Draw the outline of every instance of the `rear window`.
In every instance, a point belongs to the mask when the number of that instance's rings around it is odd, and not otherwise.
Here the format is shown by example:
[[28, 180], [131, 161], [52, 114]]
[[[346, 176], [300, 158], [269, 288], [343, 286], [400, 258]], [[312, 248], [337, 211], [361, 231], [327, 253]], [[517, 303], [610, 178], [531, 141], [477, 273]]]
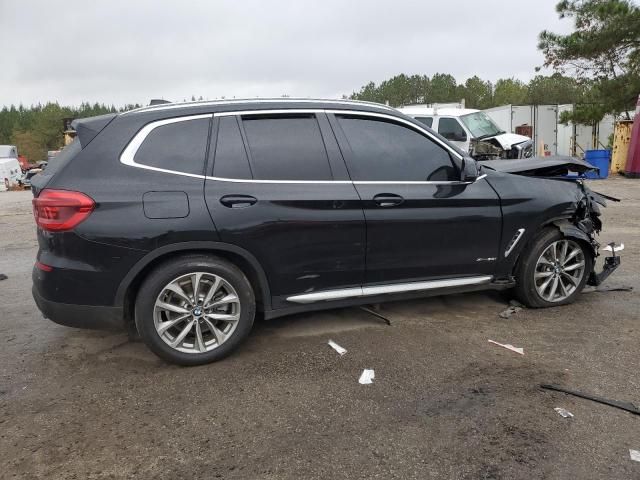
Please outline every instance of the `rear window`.
[[206, 148], [210, 119], [203, 118], [175, 122], [155, 128], [149, 134], [136, 152], [134, 161], [139, 164], [178, 172], [202, 175], [204, 171]]
[[318, 123], [315, 115], [287, 115], [264, 117], [247, 116], [243, 118], [243, 124], [251, 156], [251, 167], [254, 179], [271, 180], [331, 180], [332, 176], [326, 151]]

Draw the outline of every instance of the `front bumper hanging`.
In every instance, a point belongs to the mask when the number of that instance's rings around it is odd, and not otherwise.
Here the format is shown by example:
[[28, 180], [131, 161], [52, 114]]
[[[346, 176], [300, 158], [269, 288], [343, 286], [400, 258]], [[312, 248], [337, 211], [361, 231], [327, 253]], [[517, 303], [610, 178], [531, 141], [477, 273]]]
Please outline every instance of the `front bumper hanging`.
[[606, 257], [604, 263], [602, 271], [599, 273], [592, 271], [587, 283], [593, 286], [598, 286], [604, 282], [621, 264], [621, 257], [615, 253], [624, 249], [624, 244], [617, 245], [613, 242], [602, 249], [611, 252], [610, 256]]

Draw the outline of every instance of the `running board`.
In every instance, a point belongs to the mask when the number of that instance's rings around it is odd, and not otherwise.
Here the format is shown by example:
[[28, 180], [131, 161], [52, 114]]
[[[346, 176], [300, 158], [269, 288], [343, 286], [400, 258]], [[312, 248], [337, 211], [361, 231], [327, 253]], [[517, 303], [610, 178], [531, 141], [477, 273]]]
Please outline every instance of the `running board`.
[[322, 301], [327, 301], [340, 300], [349, 298], [373, 296], [387, 294], [437, 289], [490, 283], [493, 278], [492, 276], [476, 276], [470, 277], [407, 283], [382, 285], [365, 287], [358, 287], [335, 290], [322, 291], [291, 296], [286, 300], [293, 303], [306, 304]]

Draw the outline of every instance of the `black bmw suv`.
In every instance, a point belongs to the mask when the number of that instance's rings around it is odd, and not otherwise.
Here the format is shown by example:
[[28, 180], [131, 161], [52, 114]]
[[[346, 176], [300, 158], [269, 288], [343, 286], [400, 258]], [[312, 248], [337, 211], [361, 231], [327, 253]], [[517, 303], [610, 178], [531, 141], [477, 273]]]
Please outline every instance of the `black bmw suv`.
[[513, 289], [520, 300], [532, 308], [571, 303], [587, 282], [596, 283], [609, 272], [593, 273], [598, 246], [593, 236], [601, 229], [597, 204], [605, 201], [580, 182], [558, 177], [572, 161], [564, 159], [502, 161], [515, 173], [500, 172], [500, 163], [483, 167], [427, 127], [389, 107], [364, 102], [278, 99], [167, 104], [76, 121], [77, 138], [32, 183], [39, 249], [33, 273], [33, 296], [43, 315], [60, 324], [84, 328], [135, 327], [150, 349], [166, 360], [183, 365], [201, 364], [225, 357], [247, 337], [257, 314], [266, 319], [298, 312], [418, 296], [486, 289]]

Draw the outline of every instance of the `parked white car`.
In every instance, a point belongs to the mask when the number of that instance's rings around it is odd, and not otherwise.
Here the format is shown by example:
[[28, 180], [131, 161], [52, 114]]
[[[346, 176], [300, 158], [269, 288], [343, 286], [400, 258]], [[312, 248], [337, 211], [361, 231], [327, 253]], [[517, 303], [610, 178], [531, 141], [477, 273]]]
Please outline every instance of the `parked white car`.
[[22, 172], [18, 157], [17, 148], [12, 145], [0, 145], [0, 191], [8, 190], [11, 187], [19, 185], [22, 176]]
[[533, 141], [528, 137], [512, 133], [508, 133], [500, 129], [490, 117], [480, 110], [459, 108], [433, 108], [419, 105], [398, 108], [401, 112], [420, 121], [478, 160], [509, 159], [528, 158], [533, 156]]

